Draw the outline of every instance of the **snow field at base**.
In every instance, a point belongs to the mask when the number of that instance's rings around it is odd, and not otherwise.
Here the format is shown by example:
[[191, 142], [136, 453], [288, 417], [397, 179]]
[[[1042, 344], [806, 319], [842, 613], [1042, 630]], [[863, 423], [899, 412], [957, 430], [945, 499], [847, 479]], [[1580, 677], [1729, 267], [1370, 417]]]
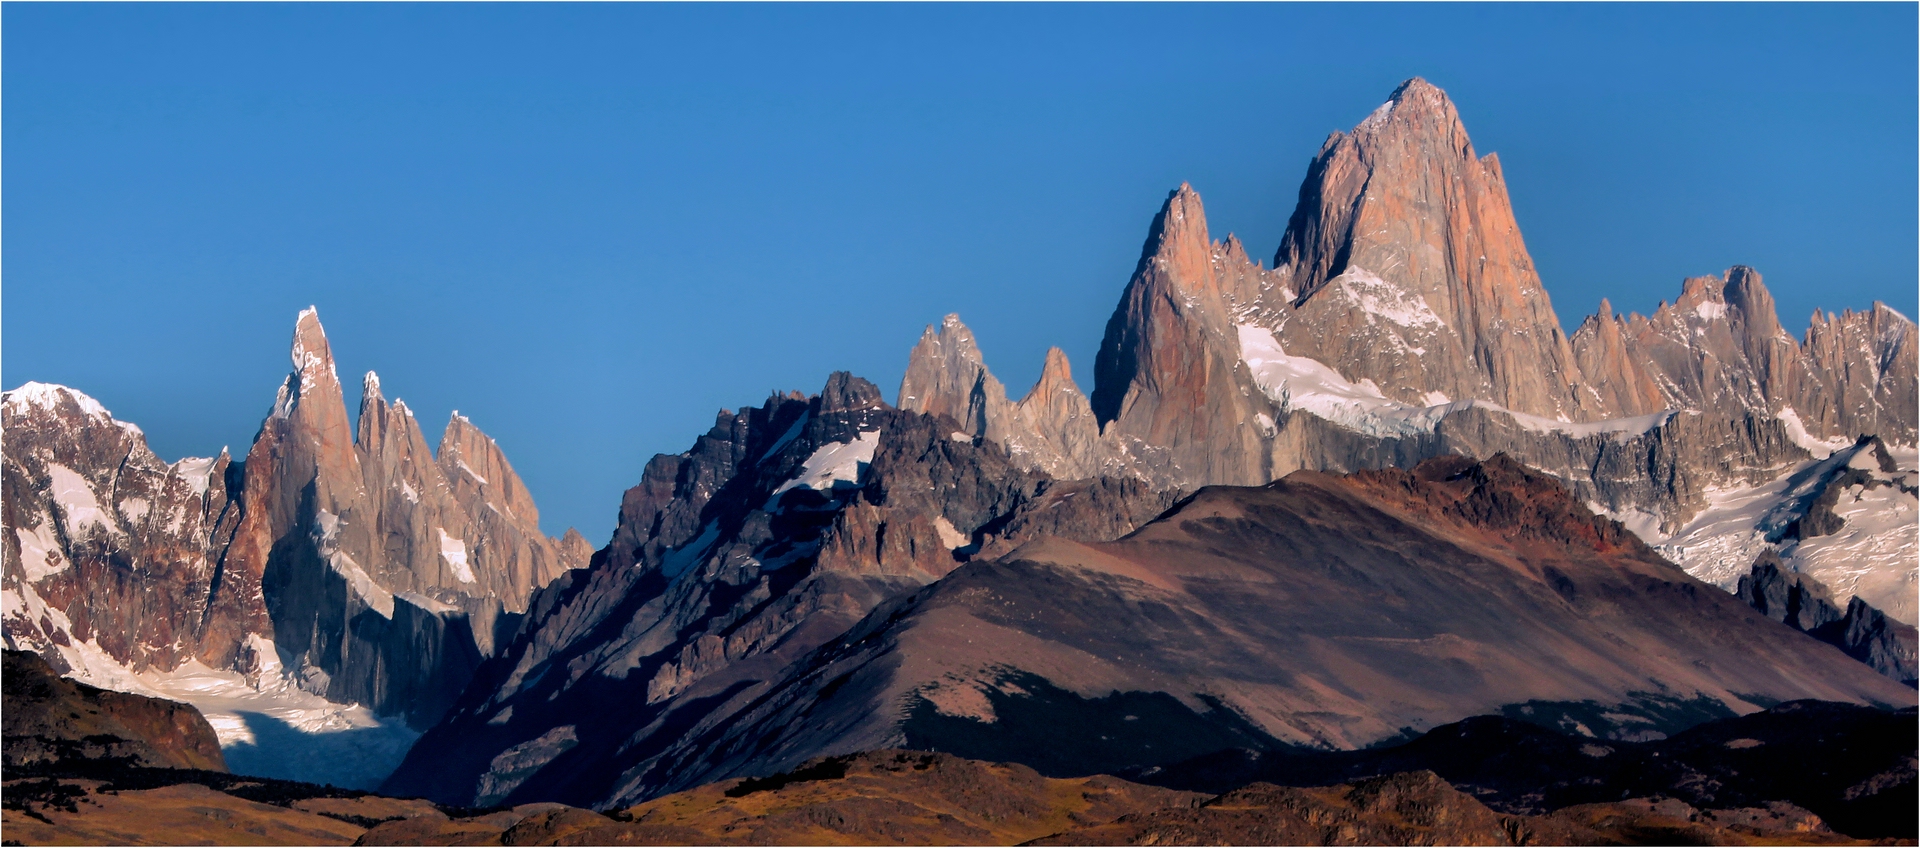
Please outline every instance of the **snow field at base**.
[[[360, 789], [374, 789], [395, 769], [419, 735], [398, 718], [379, 718], [363, 705], [334, 703], [294, 685], [276, 660], [263, 660], [259, 689], [249, 685], [238, 672], [213, 670], [194, 660], [171, 672], [144, 671], [137, 678], [152, 694], [193, 704], [212, 725], [232, 772]], [[278, 657], [272, 642], [256, 635], [248, 636], [257, 657]]]
[[[419, 734], [397, 718], [380, 718], [361, 705], [335, 703], [298, 688], [286, 675], [271, 640], [249, 634], [248, 645], [261, 660], [260, 687], [251, 686], [238, 672], [214, 670], [193, 659], [171, 672], [152, 670], [134, 672], [112, 658], [93, 640], [62, 645], [17, 645], [25, 650], [55, 649], [70, 668], [65, 676], [96, 687], [188, 703], [200, 711], [214, 731], [232, 773], [292, 780], [360, 789], [375, 789], [398, 765]], [[45, 615], [59, 628], [70, 631], [70, 622], [57, 610], [48, 609], [29, 587], [22, 594], [9, 589], [0, 595], [7, 619], [19, 614]]]

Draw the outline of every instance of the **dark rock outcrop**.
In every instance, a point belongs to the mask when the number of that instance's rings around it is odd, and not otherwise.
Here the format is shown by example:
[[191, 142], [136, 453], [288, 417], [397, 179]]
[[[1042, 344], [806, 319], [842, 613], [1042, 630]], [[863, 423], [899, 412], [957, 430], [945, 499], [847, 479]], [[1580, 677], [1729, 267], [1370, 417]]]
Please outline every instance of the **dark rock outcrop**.
[[1811, 576], [1788, 570], [1774, 552], [1766, 551], [1756, 560], [1749, 574], [1741, 578], [1735, 595], [1762, 614], [1828, 643], [1892, 679], [1914, 685], [1920, 673], [1920, 660], [1915, 659], [1920, 640], [1914, 627], [1894, 621], [1856, 595], [1844, 609], [1835, 602], [1827, 588]]
[[213, 730], [204, 717], [189, 704], [106, 690], [63, 678], [34, 652], [5, 650], [4, 655], [4, 741], [5, 764], [11, 775], [24, 766], [44, 768], [78, 760], [103, 760], [141, 767], [226, 771], [226, 766]]

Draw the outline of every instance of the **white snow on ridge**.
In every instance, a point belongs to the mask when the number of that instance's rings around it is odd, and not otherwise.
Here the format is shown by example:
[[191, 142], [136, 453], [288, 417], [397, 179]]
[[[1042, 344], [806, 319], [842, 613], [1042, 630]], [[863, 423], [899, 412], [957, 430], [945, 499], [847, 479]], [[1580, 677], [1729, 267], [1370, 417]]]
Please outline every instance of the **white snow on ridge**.
[[332, 570], [346, 580], [354, 592], [372, 608], [386, 618], [391, 619], [393, 615], [393, 595], [375, 581], [348, 555], [336, 551], [327, 555], [327, 561]]
[[1823, 458], [1850, 445], [1854, 442], [1845, 439], [1827, 440], [1816, 439], [1805, 428], [1796, 411], [1790, 407], [1783, 407], [1776, 416], [1785, 426], [1788, 437], [1793, 443], [1807, 450], [1817, 458]]
[[310, 534], [313, 542], [332, 570], [346, 580], [352, 590], [370, 607], [387, 619], [393, 618], [393, 595], [370, 576], [348, 555], [337, 550], [337, 538], [341, 522], [338, 516], [323, 509], [317, 511], [315, 525]]
[[1724, 303], [1713, 301], [1703, 301], [1695, 307], [1695, 313], [1702, 321], [1711, 321], [1725, 317], [1727, 308]]
[[463, 583], [475, 583], [475, 577], [468, 563], [468, 553], [463, 540], [450, 536], [443, 528], [435, 527], [439, 542], [439, 553], [452, 570], [456, 579]]
[[1431, 431], [1442, 413], [1389, 401], [1372, 383], [1352, 384], [1332, 368], [1312, 358], [1288, 355], [1270, 331], [1254, 325], [1236, 325], [1243, 359], [1259, 388], [1284, 409], [1299, 409], [1351, 429], [1373, 435], [1402, 436]]
[[63, 523], [70, 538], [81, 537], [87, 525], [95, 525], [110, 533], [118, 529], [117, 523], [100, 505], [88, 481], [78, 473], [58, 463], [47, 463], [51, 493], [61, 512]]
[[1393, 111], [1395, 105], [1395, 101], [1389, 100], [1379, 106], [1362, 121], [1361, 125], [1368, 128], [1376, 128], [1385, 122]]
[[4, 393], [4, 404], [17, 413], [25, 413], [29, 407], [56, 409], [62, 396], [71, 398], [82, 411], [89, 416], [110, 418], [111, 414], [94, 399], [82, 392], [62, 385], [33, 382], [28, 382], [15, 389]]
[[811, 417], [811, 412], [801, 415], [773, 444], [769, 446], [763, 454], [762, 463], [775, 456], [802, 433]]
[[1479, 402], [1474, 402], [1480, 406], [1498, 409], [1512, 417], [1522, 428], [1537, 432], [1559, 432], [1578, 437], [1606, 434], [1619, 438], [1642, 435], [1664, 424], [1676, 414], [1672, 409], [1647, 415], [1582, 423], [1566, 422], [1508, 410]]
[[834, 442], [819, 447], [805, 462], [801, 470], [794, 478], [783, 483], [773, 494], [776, 498], [787, 490], [800, 486], [828, 492], [845, 484], [857, 485], [865, 467], [870, 464], [879, 444], [879, 431], [861, 432], [853, 442]]

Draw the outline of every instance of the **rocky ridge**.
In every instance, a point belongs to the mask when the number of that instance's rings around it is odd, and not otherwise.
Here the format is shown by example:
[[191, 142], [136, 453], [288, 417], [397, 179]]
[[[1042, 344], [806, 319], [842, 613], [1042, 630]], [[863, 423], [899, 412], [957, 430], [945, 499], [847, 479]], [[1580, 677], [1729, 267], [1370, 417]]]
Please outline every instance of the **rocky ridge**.
[[[895, 410], [868, 381], [838, 372], [816, 396], [774, 396], [757, 408], [723, 412], [688, 452], [649, 461], [641, 483], [626, 493], [614, 539], [587, 570], [571, 572], [534, 597], [528, 624], [501, 656], [484, 667], [459, 705], [422, 740], [385, 789], [479, 804], [532, 800], [633, 797], [695, 786], [701, 776], [683, 758], [710, 755], [694, 743], [755, 703], [782, 671], [886, 602], [941, 578], [963, 562], [1004, 552], [1041, 533], [1097, 540], [1121, 536], [1165, 509], [1171, 499], [1134, 479], [1064, 482], [1017, 466], [1004, 446], [969, 435], [957, 419]], [[594, 705], [628, 703], [629, 710], [610, 715]], [[729, 751], [723, 756], [754, 762], [753, 751]]]
[[[1253, 259], [1238, 239], [1212, 240], [1199, 194], [1186, 184], [1173, 191], [1151, 224], [1139, 263], [1107, 325], [1089, 398], [1098, 433], [1069, 416], [1059, 423], [1016, 413], [956, 315], [928, 331], [911, 356], [900, 405], [917, 411], [964, 411], [969, 433], [1007, 443], [1022, 464], [1059, 471], [1138, 477], [1162, 488], [1263, 484], [1300, 468], [1336, 471], [1408, 466], [1431, 456], [1506, 453], [1561, 478], [1585, 500], [1659, 538], [1673, 536], [1709, 506], [1714, 491], [1764, 484], [1867, 433], [1906, 447], [1916, 440], [1915, 325], [1883, 304], [1861, 313], [1816, 314], [1802, 342], [1784, 332], [1758, 273], [1743, 267], [1684, 282], [1680, 297], [1648, 318], [1615, 315], [1607, 302], [1570, 337], [1564, 334], [1515, 224], [1497, 157], [1476, 155], [1453, 103], [1436, 87], [1414, 78], [1352, 131], [1331, 136], [1311, 165], [1272, 269]], [[1053, 393], [1077, 409], [1080, 394], [1067, 384]]]

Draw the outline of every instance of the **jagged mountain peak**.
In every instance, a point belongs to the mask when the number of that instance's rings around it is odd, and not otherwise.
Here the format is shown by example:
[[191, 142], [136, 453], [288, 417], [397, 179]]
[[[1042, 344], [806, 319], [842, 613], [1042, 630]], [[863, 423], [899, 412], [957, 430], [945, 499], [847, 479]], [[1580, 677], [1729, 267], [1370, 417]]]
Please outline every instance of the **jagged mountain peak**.
[[971, 436], [994, 437], [992, 423], [1003, 414], [1006, 403], [1005, 388], [989, 372], [973, 335], [957, 314], [949, 313], [937, 327], [929, 325], [912, 351], [898, 396], [900, 408], [932, 415], [944, 415], [962, 423]]
[[824, 413], [866, 410], [886, 407], [881, 391], [869, 381], [845, 371], [836, 371], [831, 374], [821, 393], [820, 411]]
[[1416, 78], [1403, 84], [1388, 101], [1348, 133], [1336, 133], [1312, 163], [1274, 261], [1305, 320], [1298, 337], [1284, 339], [1285, 345], [1330, 365], [1351, 381], [1370, 380], [1405, 403], [1436, 392], [1450, 398], [1488, 400], [1512, 410], [1563, 420], [1593, 419], [1611, 413], [1572, 388], [1578, 374], [1550, 301], [1520, 235], [1497, 159], [1477, 157], [1454, 105], [1439, 88]]
[[[1149, 229], [1135, 273], [1137, 277], [1154, 265], [1165, 267], [1178, 264], [1209, 261], [1211, 250], [1204, 207], [1200, 194], [1186, 181], [1169, 193]], [[1196, 280], [1196, 275], [1175, 275], [1174, 280]]]
[[1072, 388], [1077, 391], [1077, 386], [1074, 382], [1070, 362], [1065, 352], [1056, 346], [1048, 348], [1040, 377], [1027, 396], [1032, 397], [1054, 391]]

